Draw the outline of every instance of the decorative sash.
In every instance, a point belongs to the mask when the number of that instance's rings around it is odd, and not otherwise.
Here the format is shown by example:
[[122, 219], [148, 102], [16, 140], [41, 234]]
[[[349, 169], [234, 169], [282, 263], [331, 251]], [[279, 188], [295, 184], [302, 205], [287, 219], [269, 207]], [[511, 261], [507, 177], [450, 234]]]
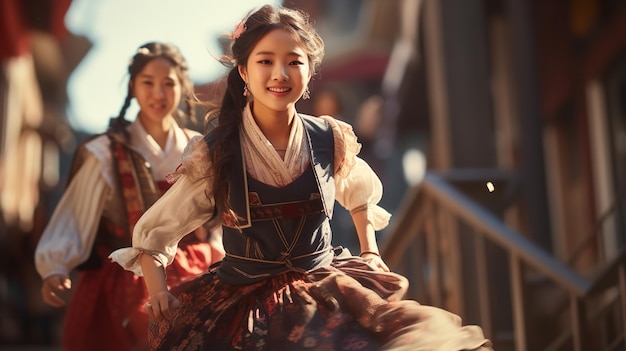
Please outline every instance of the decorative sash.
[[[118, 135], [110, 135], [111, 147], [115, 169], [117, 170], [118, 182], [126, 212], [126, 225], [129, 239], [132, 234], [135, 225], [143, 213], [157, 201], [168, 188], [161, 182], [156, 182], [150, 170], [150, 164], [139, 154], [132, 150], [122, 142], [118, 141]], [[189, 142], [190, 136], [185, 129], [183, 130]]]
[[[137, 185], [136, 178], [139, 176], [133, 163], [132, 157], [122, 144], [112, 140], [111, 145], [113, 158], [118, 175], [118, 180], [122, 196], [124, 200], [123, 203], [126, 215], [127, 234], [130, 237], [135, 225], [145, 210], [142, 192]], [[156, 190], [154, 184], [151, 188]], [[119, 236], [117, 230], [115, 234]], [[155, 196], [160, 196], [160, 190], [159, 194]]]
[[[320, 198], [293, 202], [267, 204], [254, 203], [251, 199], [250, 206], [250, 214], [252, 222], [256, 221], [271, 220], [293, 217], [306, 216], [311, 214], [324, 212], [324, 208]], [[250, 193], [251, 198], [258, 197], [257, 193]]]

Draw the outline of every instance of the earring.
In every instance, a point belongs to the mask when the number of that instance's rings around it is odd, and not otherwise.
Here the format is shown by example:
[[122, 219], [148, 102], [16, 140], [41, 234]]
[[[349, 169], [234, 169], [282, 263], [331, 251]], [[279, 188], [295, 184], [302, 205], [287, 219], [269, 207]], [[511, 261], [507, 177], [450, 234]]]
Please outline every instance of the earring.
[[249, 87], [248, 83], [245, 83], [244, 89], [243, 92], [243, 96], [248, 97], [251, 95], [250, 90], [249, 92]]
[[307, 86], [302, 96], [302, 99], [305, 100], [309, 99], [310, 97], [310, 91], [308, 86]]

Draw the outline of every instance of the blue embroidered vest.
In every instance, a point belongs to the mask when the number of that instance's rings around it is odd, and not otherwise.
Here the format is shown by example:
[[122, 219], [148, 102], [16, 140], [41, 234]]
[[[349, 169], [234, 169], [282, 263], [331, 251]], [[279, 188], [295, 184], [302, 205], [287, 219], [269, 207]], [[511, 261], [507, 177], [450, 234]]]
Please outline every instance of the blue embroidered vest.
[[238, 226], [224, 226], [223, 243], [227, 254], [217, 271], [218, 277], [226, 283], [235, 284], [247, 284], [274, 276], [289, 271], [308, 271], [330, 264], [333, 258], [333, 253], [331, 243], [332, 235], [329, 222], [335, 200], [334, 169], [334, 142], [332, 129], [328, 123], [318, 118], [304, 115], [300, 115], [305, 127], [305, 133], [310, 149], [310, 163], [306, 170], [293, 182], [284, 187], [280, 188], [265, 184], [247, 175], [245, 161], [240, 151], [233, 159], [230, 183], [230, 202], [232, 208], [241, 219]]

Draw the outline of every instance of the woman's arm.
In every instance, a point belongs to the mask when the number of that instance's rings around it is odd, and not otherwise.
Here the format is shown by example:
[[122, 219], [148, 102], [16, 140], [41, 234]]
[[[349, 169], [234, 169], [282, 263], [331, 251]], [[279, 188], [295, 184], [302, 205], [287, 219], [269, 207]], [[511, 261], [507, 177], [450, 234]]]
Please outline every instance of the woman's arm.
[[382, 199], [383, 188], [379, 178], [367, 163], [357, 156], [361, 147], [350, 125], [328, 116], [320, 116], [330, 124], [333, 132], [335, 147], [335, 174], [336, 198], [339, 203], [350, 212], [358, 237], [361, 251], [360, 256], [368, 260], [383, 271], [390, 271], [380, 256], [375, 234], [375, 230], [380, 230], [386, 227], [391, 216], [387, 211], [376, 204]]
[[206, 185], [203, 181], [190, 182], [187, 176], [182, 176], [177, 181], [152, 207], [145, 212], [137, 223], [133, 232], [133, 249], [119, 249], [110, 256], [128, 270], [132, 270], [143, 277], [150, 296], [145, 309], [151, 317], [156, 319], [171, 318], [174, 310], [179, 306], [179, 302], [168, 290], [166, 279], [165, 266], [173, 261], [179, 240], [185, 235], [208, 220], [213, 215], [213, 202], [205, 195]]
[[89, 257], [97, 232], [106, 197], [110, 194], [111, 188], [102, 175], [102, 163], [91, 153], [72, 179], [57, 206], [37, 245], [35, 253], [35, 261], [37, 270], [43, 280], [42, 289], [42, 298], [47, 304], [57, 307], [64, 306], [68, 297], [72, 285], [69, 276], [69, 272]]
[[172, 263], [177, 251], [177, 246], [182, 237], [198, 228], [210, 219], [213, 215], [214, 203], [208, 185], [212, 184], [212, 176], [207, 176], [210, 165], [208, 158], [208, 150], [203, 139], [199, 137], [192, 140], [185, 150], [182, 163], [176, 172], [169, 180], [174, 182], [173, 186], [144, 213], [134, 227], [132, 242], [133, 248], [124, 248], [114, 251], [109, 257], [124, 268], [142, 276], [143, 272], [139, 257], [141, 253], [146, 252], [153, 256], [163, 266]]
[[350, 212], [358, 235], [360, 246], [360, 257], [368, 260], [378, 268], [383, 271], [389, 271], [388, 267], [381, 258], [378, 247], [373, 224], [368, 219], [367, 210], [360, 210], [362, 211]]
[[359, 256], [371, 261], [375, 266], [384, 271], [389, 271], [388, 267], [383, 261], [380, 256], [375, 234], [375, 230], [380, 230], [386, 227], [391, 215], [381, 207], [377, 205], [382, 197], [383, 190], [382, 185], [378, 177], [365, 161], [355, 156], [355, 164], [348, 174], [344, 177], [336, 177], [335, 181], [336, 187], [336, 197], [338, 202], [345, 208], [350, 211], [357, 233], [359, 240], [361, 252]]
[[166, 280], [165, 269], [159, 261], [150, 255], [145, 253], [140, 255], [139, 260], [144, 274], [144, 278], [149, 294], [149, 299], [145, 306], [148, 314], [153, 318], [159, 320], [163, 318], [172, 318], [172, 312], [179, 306], [179, 302], [168, 290]]

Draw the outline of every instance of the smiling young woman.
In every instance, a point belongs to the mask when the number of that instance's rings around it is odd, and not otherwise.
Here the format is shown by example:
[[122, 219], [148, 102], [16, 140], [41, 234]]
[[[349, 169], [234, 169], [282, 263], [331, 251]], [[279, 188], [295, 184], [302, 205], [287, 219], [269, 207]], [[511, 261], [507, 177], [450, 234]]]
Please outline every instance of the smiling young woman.
[[[149, 296], [142, 279], [108, 260], [107, 256], [115, 249], [131, 245], [131, 234], [137, 220], [169, 187], [165, 177], [178, 166], [182, 153], [190, 138], [200, 134], [182, 127], [177, 120], [181, 117], [193, 117], [192, 102], [192, 84], [188, 77], [186, 62], [175, 46], [163, 43], [148, 43], [139, 47], [128, 68], [129, 79], [127, 96], [118, 117], [111, 120], [110, 128], [105, 133], [94, 136], [79, 146], [72, 167], [72, 177], [38, 244], [35, 255], [37, 269], [43, 280], [42, 295], [45, 302], [56, 307], [67, 306], [63, 336], [63, 350], [148, 350], [148, 316], [142, 307]], [[222, 258], [221, 231], [203, 228], [200, 222], [173, 252], [173, 263], [167, 269], [167, 285], [172, 286], [183, 280], [206, 271], [210, 264]], [[126, 111], [134, 97], [141, 108], [134, 122], [125, 120]], [[187, 114], [177, 110], [183, 96], [188, 105]], [[69, 274], [74, 268], [79, 271], [76, 283], [71, 282]]]
[[[323, 42], [302, 12], [279, 7], [263, 6], [238, 24], [232, 37], [232, 56], [225, 59], [235, 64], [227, 76], [227, 89], [217, 113], [218, 125], [204, 136], [192, 139], [177, 173], [178, 179], [170, 191], [141, 217], [133, 234], [133, 246], [115, 251], [110, 257], [127, 269], [143, 275], [150, 294], [147, 310], [151, 316], [150, 337], [152, 347], [157, 350], [470, 350], [487, 350], [491, 347], [479, 327], [461, 327], [459, 318], [443, 310], [402, 299], [408, 284], [406, 278], [391, 272], [379, 254], [375, 233], [388, 224], [390, 214], [377, 205], [382, 196], [382, 183], [366, 162], [358, 157], [360, 148], [351, 126], [329, 116], [314, 117], [297, 113], [296, 102], [307, 95], [309, 81], [319, 67], [324, 53]], [[178, 241], [191, 227], [208, 220], [222, 222], [225, 258], [208, 273], [180, 285], [170, 291], [167, 287], [163, 268], [170, 263]], [[331, 219], [335, 200], [350, 211], [359, 238], [361, 254], [355, 257], [345, 249], [332, 247]]]
[[165, 149], [168, 134], [172, 127], [173, 119], [168, 117], [173, 115], [179, 106], [182, 94], [182, 86], [175, 67], [166, 58], [155, 58], [147, 63], [134, 80], [129, 83], [132, 93], [140, 107], [138, 115], [139, 121], [146, 130], [155, 140], [161, 149]]

